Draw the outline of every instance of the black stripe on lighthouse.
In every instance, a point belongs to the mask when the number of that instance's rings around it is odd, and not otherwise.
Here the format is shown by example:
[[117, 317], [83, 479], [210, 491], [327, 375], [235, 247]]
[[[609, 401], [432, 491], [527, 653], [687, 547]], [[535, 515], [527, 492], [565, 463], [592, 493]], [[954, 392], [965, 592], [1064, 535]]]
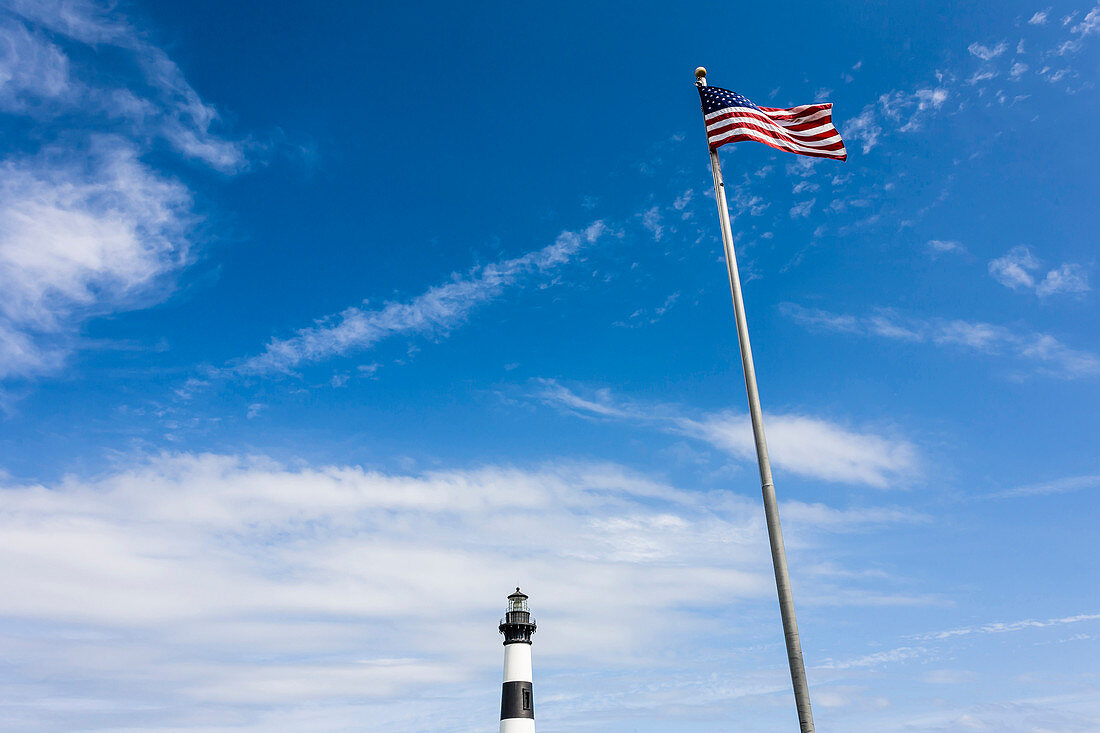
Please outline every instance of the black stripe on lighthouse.
[[501, 720], [519, 718], [534, 718], [532, 682], [514, 681], [503, 683], [501, 710]]

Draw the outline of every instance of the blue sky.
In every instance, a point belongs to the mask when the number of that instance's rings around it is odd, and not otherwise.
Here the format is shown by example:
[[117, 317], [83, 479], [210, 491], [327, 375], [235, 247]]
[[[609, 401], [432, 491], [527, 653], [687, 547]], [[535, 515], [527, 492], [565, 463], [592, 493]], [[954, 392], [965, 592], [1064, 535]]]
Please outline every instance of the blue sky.
[[817, 724], [824, 731], [1092, 731], [1100, 728], [1096, 538], [1100, 333], [1097, 327], [1096, 164], [1089, 135], [1099, 114], [1100, 7], [1082, 3], [789, 3], [773, 10], [710, 4], [405, 6], [6, 1], [0, 2], [0, 668], [0, 729], [26, 731], [472, 731], [496, 729], [501, 651], [495, 625], [509, 589], [522, 584], [537, 615], [536, 688], [540, 731], [775, 731], [795, 725], [693, 69], [706, 64], [711, 82], [775, 107], [830, 100], [850, 153], [847, 163], [809, 160], [746, 143], [721, 149]]

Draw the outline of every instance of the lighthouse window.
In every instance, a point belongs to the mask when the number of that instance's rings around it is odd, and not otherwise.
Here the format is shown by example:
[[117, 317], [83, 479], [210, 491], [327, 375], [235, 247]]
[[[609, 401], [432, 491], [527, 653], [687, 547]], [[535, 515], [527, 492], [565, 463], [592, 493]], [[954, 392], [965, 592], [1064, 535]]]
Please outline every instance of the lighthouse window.
[[522, 689], [522, 709], [526, 711], [531, 710], [531, 690], [527, 689]]

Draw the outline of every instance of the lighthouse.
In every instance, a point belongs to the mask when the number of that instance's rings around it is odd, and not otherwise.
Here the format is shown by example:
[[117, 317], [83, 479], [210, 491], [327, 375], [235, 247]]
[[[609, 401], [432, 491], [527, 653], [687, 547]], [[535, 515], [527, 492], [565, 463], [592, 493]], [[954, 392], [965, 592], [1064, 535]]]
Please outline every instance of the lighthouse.
[[530, 613], [527, 601], [529, 597], [517, 587], [515, 592], [508, 596], [507, 610], [498, 627], [499, 632], [504, 635], [504, 661], [500, 729], [500, 733], [534, 733], [534, 712], [532, 682], [532, 635], [536, 630], [536, 624]]

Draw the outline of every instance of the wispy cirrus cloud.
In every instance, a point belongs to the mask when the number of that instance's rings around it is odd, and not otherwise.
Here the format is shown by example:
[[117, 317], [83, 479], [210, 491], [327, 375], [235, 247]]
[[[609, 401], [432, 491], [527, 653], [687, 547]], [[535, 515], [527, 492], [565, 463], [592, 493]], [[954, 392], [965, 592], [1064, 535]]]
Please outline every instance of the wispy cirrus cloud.
[[[792, 414], [767, 414], [766, 421], [771, 457], [777, 465], [796, 474], [830, 481], [861, 484], [881, 488], [907, 483], [920, 473], [919, 451], [908, 441], [865, 431], [857, 431], [828, 420], [812, 416]], [[756, 455], [748, 414], [731, 411], [692, 413], [671, 405], [640, 403], [614, 398], [608, 389], [592, 390], [586, 397], [552, 380], [539, 381], [538, 397], [549, 404], [565, 408], [583, 415], [649, 425], [668, 432], [700, 440], [740, 460], [752, 461]]]
[[1017, 498], [1061, 494], [1091, 489], [1100, 488], [1100, 475], [1083, 475], [1064, 477], [1017, 487], [991, 494], [991, 498]]
[[1053, 618], [1042, 620], [1028, 619], [1011, 622], [998, 622], [974, 626], [959, 627], [952, 629], [921, 634], [910, 637], [919, 640], [943, 640], [952, 638], [977, 635], [1010, 633], [1033, 629], [1047, 628], [1100, 620], [1100, 614], [1089, 613], [1057, 618]]
[[189, 85], [178, 66], [112, 6], [81, 0], [11, 1], [0, 8], [0, 115], [32, 120], [36, 133], [23, 139], [8, 138], [6, 156], [0, 163], [0, 302], [0, 380], [25, 380], [57, 371], [76, 346], [82, 324], [96, 316], [139, 308], [164, 299], [172, 290], [170, 277], [189, 262], [196, 216], [190, 190], [175, 177], [163, 173], [144, 159], [153, 148], [165, 146], [176, 156], [228, 174], [246, 166], [246, 145], [217, 133], [218, 113]]
[[580, 232], [563, 231], [552, 244], [520, 256], [477, 267], [462, 276], [456, 275], [450, 281], [430, 288], [422, 294], [404, 302], [390, 302], [379, 308], [353, 307], [319, 320], [316, 325], [301, 329], [292, 337], [271, 340], [262, 353], [231, 366], [228, 370], [239, 375], [287, 374], [298, 366], [370, 348], [382, 340], [397, 335], [422, 335], [443, 333], [463, 323], [475, 308], [497, 298], [507, 290], [534, 276], [546, 274], [568, 263], [586, 246], [594, 243], [608, 232], [603, 221], [595, 221]]
[[[907, 645], [838, 660], [829, 659], [815, 666], [819, 670], [843, 671], [870, 668], [885, 668], [935, 656], [944, 643], [967, 637], [1015, 633], [1032, 630], [1055, 628], [1089, 622], [1100, 621], [1100, 614], [1085, 613], [1066, 617], [1043, 619], [1028, 619], [1009, 622], [996, 622], [979, 625], [958, 627], [946, 630], [910, 635], [905, 638], [911, 642], [924, 642], [919, 645]], [[942, 680], [928, 680], [934, 684], [941, 684]]]
[[794, 321], [811, 329], [958, 348], [984, 354], [1008, 356], [1029, 364], [1034, 372], [1062, 378], [1078, 378], [1100, 374], [1100, 357], [1092, 353], [1070, 348], [1050, 334], [1018, 331], [1000, 325], [956, 319], [922, 318], [906, 316], [889, 309], [881, 309], [870, 315], [841, 314], [784, 302], [780, 307], [782, 313]]
[[824, 670], [846, 670], [862, 668], [879, 667], [906, 661], [924, 656], [927, 652], [926, 648], [907, 646], [873, 653], [843, 660], [827, 660], [816, 668]]
[[[153, 44], [114, 7], [87, 0], [11, 0], [0, 20], [0, 91], [0, 110], [27, 115], [46, 122], [66, 115], [79, 115], [82, 126], [91, 126], [142, 141], [163, 140], [181, 154], [229, 174], [247, 165], [246, 145], [214, 131], [220, 118], [216, 109], [203, 101], [165, 51]], [[127, 69], [108, 71], [107, 63], [88, 63], [88, 51], [104, 47], [119, 51]]]

